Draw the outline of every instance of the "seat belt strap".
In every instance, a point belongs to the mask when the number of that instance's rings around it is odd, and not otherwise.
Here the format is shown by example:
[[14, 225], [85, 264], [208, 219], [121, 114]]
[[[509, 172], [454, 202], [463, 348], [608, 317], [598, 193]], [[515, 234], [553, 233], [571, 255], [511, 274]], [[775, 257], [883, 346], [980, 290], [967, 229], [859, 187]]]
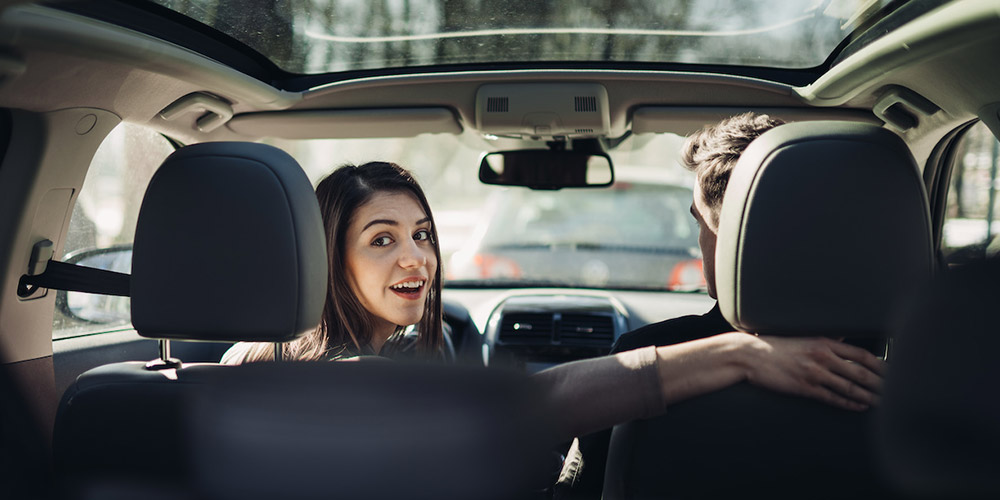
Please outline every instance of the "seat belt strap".
[[46, 264], [44, 272], [36, 275], [23, 275], [19, 281], [18, 290], [18, 295], [24, 297], [31, 295], [37, 288], [44, 288], [98, 294], [120, 296], [130, 296], [130, 274], [121, 273], [50, 260]]

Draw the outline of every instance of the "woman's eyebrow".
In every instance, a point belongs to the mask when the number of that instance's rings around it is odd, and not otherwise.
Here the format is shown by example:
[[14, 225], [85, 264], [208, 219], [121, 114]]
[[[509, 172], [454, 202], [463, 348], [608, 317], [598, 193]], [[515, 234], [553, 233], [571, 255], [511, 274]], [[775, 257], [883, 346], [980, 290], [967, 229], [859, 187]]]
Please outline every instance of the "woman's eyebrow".
[[[397, 221], [389, 219], [375, 219], [366, 224], [362, 230], [363, 231], [374, 225], [381, 224], [393, 226], [398, 226], [399, 224]], [[425, 217], [415, 222], [415, 225], [420, 225], [431, 221], [430, 217]]]
[[393, 226], [398, 226], [399, 224], [397, 221], [388, 219], [377, 219], [373, 220], [366, 224], [362, 230], [363, 231], [367, 230], [370, 227], [377, 224], [381, 224]]

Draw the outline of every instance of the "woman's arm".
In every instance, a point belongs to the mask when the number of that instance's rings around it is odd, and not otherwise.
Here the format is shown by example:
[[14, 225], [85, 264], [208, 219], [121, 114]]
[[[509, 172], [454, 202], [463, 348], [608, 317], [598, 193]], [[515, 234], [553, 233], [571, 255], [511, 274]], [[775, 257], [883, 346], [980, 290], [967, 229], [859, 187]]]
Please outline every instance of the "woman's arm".
[[668, 346], [641, 348], [609, 356], [567, 363], [538, 373], [534, 376], [542, 385], [548, 401], [557, 412], [566, 437], [582, 435], [636, 418], [645, 418], [663, 413], [668, 405], [699, 395], [713, 392], [743, 381], [780, 392], [814, 398], [845, 409], [859, 411], [876, 402], [881, 379], [882, 362], [865, 350], [830, 339], [761, 337], [735, 332]]
[[657, 348], [658, 361], [657, 367], [664, 399], [669, 404], [702, 394], [715, 391], [745, 380], [753, 384], [780, 392], [813, 398], [849, 410], [862, 411], [875, 402], [881, 383], [882, 362], [865, 350], [835, 340], [823, 338], [799, 338], [761, 337], [740, 333], [728, 333], [696, 341]]

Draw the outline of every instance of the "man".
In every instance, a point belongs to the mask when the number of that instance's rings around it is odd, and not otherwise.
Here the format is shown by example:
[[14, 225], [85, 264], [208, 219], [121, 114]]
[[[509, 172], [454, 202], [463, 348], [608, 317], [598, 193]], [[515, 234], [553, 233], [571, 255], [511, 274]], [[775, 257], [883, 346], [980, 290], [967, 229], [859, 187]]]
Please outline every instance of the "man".
[[[722, 120], [715, 125], [707, 126], [689, 137], [682, 149], [680, 161], [697, 175], [691, 212], [700, 227], [699, 244], [703, 257], [703, 270], [709, 296], [716, 299], [715, 274], [715, 252], [719, 219], [723, 198], [730, 175], [740, 156], [749, 144], [760, 135], [785, 122], [765, 115], [746, 113]], [[622, 335], [612, 349], [612, 354], [651, 345], [664, 346], [707, 337], [735, 330], [722, 315], [718, 303], [704, 315], [684, 316], [648, 325]], [[571, 449], [557, 487], [557, 497], [567, 492], [570, 497], [599, 498], [601, 494], [607, 450], [611, 432], [607, 430], [584, 437]]]
[[[719, 219], [723, 198], [730, 175], [740, 156], [749, 144], [760, 135], [785, 122], [765, 115], [745, 113], [722, 120], [715, 125], [707, 126], [689, 137], [682, 148], [681, 157], [684, 166], [696, 174], [696, 182], [691, 212], [700, 227], [699, 240], [708, 295], [717, 299], [715, 283], [715, 253]], [[649, 325], [623, 335], [613, 348], [613, 352], [620, 352], [650, 345], [668, 345], [706, 337], [735, 330], [722, 316], [717, 302], [712, 310], [702, 316], [685, 316]]]

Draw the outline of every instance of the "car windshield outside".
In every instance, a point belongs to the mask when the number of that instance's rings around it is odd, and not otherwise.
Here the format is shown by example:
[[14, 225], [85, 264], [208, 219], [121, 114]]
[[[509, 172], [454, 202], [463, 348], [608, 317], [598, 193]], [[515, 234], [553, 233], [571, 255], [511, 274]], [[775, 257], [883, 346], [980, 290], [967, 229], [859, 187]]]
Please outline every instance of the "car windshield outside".
[[451, 259], [448, 273], [449, 283], [493, 281], [564, 283], [574, 286], [621, 288], [697, 289], [702, 282], [697, 237], [697, 226], [688, 211], [692, 198], [691, 188], [671, 184], [639, 183], [619, 180], [609, 189], [567, 189], [556, 192], [511, 188], [496, 192], [477, 224], [478, 232]]
[[161, 5], [218, 30], [256, 50], [280, 68], [291, 73], [310, 74], [386, 68], [514, 62], [551, 62], [556, 61], [717, 64], [785, 68], [809, 68], [821, 65], [857, 30], [906, 2], [885, 0], [648, 0], [575, 2], [571, 1], [405, 0], [304, 0], [281, 2], [266, 0], [154, 0]]

